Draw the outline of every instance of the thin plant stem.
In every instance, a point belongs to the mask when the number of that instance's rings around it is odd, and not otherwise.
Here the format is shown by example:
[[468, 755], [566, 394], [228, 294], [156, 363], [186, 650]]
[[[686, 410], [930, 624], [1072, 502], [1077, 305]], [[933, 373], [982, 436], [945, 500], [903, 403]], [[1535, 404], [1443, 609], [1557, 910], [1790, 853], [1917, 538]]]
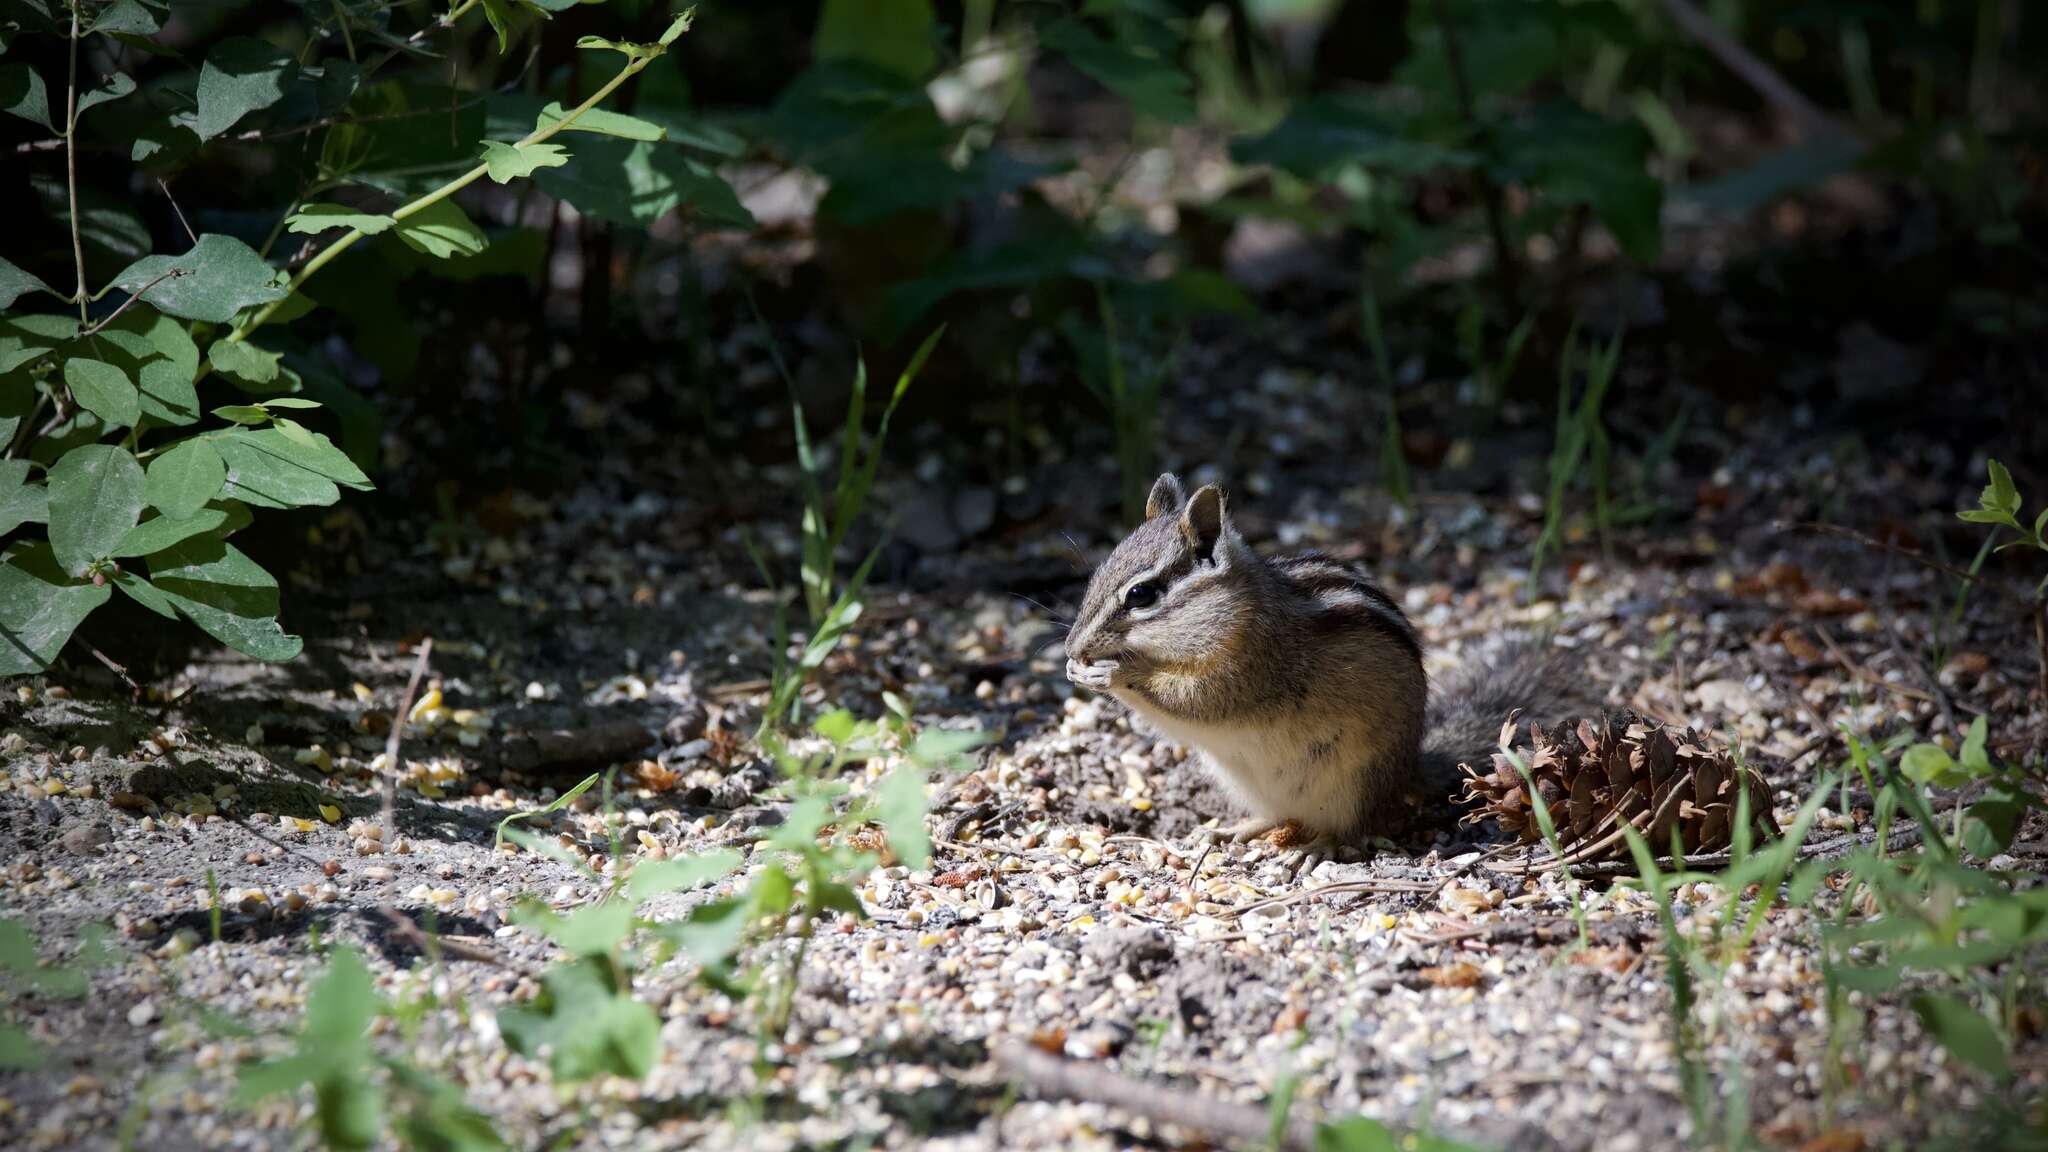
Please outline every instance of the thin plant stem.
[[79, 0], [72, 0], [69, 6], [71, 15], [69, 30], [65, 128], [64, 135], [71, 238], [76, 270], [76, 298], [81, 326], [86, 323], [88, 316], [88, 293], [79, 219], [75, 135], [77, 116], [77, 66], [79, 31]]
[[[244, 343], [250, 334], [265, 323], [313, 276], [365, 236], [361, 230], [353, 228], [316, 255], [292, 277], [284, 296], [268, 305], [240, 324], [223, 339], [230, 343]], [[544, 142], [573, 125], [580, 117], [598, 105], [660, 54], [653, 53], [634, 57], [610, 80], [559, 120], [535, 130], [515, 143], [516, 149]], [[440, 187], [391, 212], [392, 219], [402, 221], [444, 201], [486, 174], [488, 166], [480, 163]], [[209, 375], [211, 361], [201, 363], [195, 382]], [[470, 0], [456, 11], [466, 10], [474, 0]]]
[[[1497, 281], [1507, 316], [1519, 310], [1519, 268], [1508, 236], [1503, 195], [1499, 185], [1479, 166], [1472, 169], [1472, 181], [1483, 206], [1491, 242], [1495, 252]], [[1484, 132], [1463, 53], [1462, 42], [1447, 0], [1432, 0], [1443, 43], [1446, 63], [1461, 117], [1477, 132]]]

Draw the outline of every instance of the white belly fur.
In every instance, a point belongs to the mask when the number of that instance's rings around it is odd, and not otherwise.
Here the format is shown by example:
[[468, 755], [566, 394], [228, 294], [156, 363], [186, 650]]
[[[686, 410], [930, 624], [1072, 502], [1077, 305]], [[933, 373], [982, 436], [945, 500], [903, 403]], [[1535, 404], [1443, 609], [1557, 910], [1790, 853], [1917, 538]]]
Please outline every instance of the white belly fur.
[[1207, 725], [1161, 713], [1133, 694], [1115, 693], [1160, 733], [1198, 754], [1217, 781], [1256, 815], [1277, 821], [1292, 820], [1314, 831], [1344, 832], [1354, 828], [1361, 814], [1364, 765], [1344, 762], [1343, 752], [1357, 749], [1357, 740], [1338, 738], [1337, 754], [1317, 763], [1309, 751], [1317, 739], [1333, 735], [1290, 725], [1239, 727]]

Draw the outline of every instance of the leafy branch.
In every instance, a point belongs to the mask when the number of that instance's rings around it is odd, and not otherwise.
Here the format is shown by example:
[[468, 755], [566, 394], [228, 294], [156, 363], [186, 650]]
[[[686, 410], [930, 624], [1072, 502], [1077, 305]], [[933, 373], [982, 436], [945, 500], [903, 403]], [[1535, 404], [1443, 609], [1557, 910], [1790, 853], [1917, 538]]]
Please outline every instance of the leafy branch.
[[[537, 125], [534, 131], [511, 145], [498, 144], [499, 148], [526, 155], [573, 125], [664, 52], [689, 27], [694, 16], [694, 8], [679, 14], [654, 45], [625, 44], [586, 36], [578, 45], [622, 51], [629, 59], [619, 73], [559, 119]], [[250, 315], [223, 339], [229, 344], [238, 344], [269, 320], [311, 277], [367, 235], [384, 231], [389, 225], [366, 226], [357, 224], [306, 263], [289, 281], [284, 295]], [[489, 141], [486, 160], [446, 183], [390, 213], [389, 220], [402, 222], [434, 207], [489, 173], [495, 180], [504, 169], [492, 157]], [[202, 365], [197, 379], [203, 380], [212, 366]]]

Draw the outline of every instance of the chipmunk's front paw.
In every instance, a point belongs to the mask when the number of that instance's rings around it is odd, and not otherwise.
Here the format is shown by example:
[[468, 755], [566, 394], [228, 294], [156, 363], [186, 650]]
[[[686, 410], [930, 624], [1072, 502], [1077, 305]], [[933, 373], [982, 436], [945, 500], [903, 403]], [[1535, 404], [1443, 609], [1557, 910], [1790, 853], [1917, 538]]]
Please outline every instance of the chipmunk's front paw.
[[1305, 872], [1311, 872], [1322, 862], [1336, 859], [1340, 844], [1330, 836], [1318, 835], [1305, 841], [1287, 845], [1282, 848], [1281, 857], [1282, 864], [1291, 878], [1297, 878]]
[[1119, 665], [1113, 660], [1083, 661], [1070, 657], [1067, 662], [1066, 671], [1068, 679], [1075, 685], [1099, 691], [1105, 691], [1111, 687], [1113, 677]]

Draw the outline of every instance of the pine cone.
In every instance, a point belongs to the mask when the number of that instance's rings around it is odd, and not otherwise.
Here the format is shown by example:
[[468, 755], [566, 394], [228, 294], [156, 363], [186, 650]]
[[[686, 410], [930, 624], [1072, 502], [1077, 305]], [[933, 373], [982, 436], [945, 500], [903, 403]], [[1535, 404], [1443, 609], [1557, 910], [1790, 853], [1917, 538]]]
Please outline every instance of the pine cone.
[[[1531, 723], [1529, 746], [1517, 750], [1551, 816], [1565, 866], [1630, 857], [1622, 824], [1634, 827], [1660, 857], [1669, 852], [1675, 831], [1681, 851], [1688, 855], [1721, 851], [1731, 844], [1740, 793], [1747, 790], [1752, 831], [1758, 840], [1779, 835], [1763, 776], [1688, 729], [1678, 732], [1626, 712], [1564, 722], [1547, 731]], [[1524, 777], [1507, 755], [1495, 752], [1490, 774], [1460, 764], [1466, 779], [1463, 800], [1477, 805], [1462, 819], [1467, 825], [1494, 818], [1503, 830], [1528, 844], [1541, 842], [1542, 834]], [[1501, 744], [1510, 746], [1517, 726], [1512, 716], [1503, 727]], [[1557, 859], [1541, 859], [1521, 866], [1525, 870], [1555, 866]]]

